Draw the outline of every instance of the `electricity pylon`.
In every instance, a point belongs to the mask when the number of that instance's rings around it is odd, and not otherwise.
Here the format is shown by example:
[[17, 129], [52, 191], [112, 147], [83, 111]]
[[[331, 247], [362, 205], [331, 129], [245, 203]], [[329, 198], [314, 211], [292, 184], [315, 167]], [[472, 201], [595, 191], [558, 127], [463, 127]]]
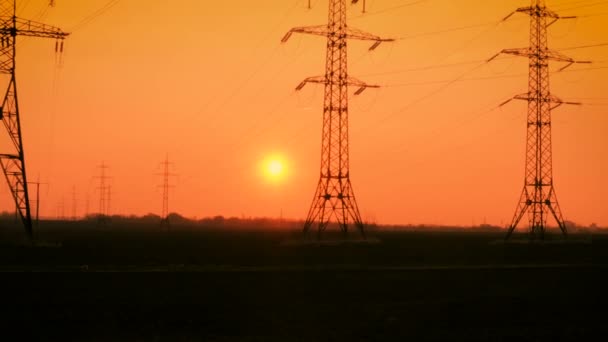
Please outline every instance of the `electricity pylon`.
[[169, 230], [170, 225], [169, 218], [168, 220], [169, 214], [169, 189], [172, 187], [169, 182], [170, 177], [175, 175], [169, 172], [169, 166], [173, 163], [170, 163], [168, 157], [168, 153], [164, 161], [161, 164], [163, 172], [160, 174], [163, 178], [163, 182], [161, 186], [163, 193], [162, 203], [161, 220], [160, 224], [162, 229], [164, 227]]
[[525, 174], [524, 186], [514, 215], [506, 236], [508, 240], [526, 212], [528, 214], [530, 238], [544, 239], [548, 216], [553, 217], [564, 236], [567, 236], [567, 231], [554, 188], [552, 168], [551, 117], [551, 111], [563, 104], [581, 104], [573, 102], [566, 102], [551, 94], [549, 80], [549, 60], [568, 63], [560, 71], [575, 63], [590, 63], [585, 61], [577, 61], [548, 48], [547, 28], [560, 19], [569, 19], [574, 17], [562, 17], [547, 8], [544, 0], [532, 0], [531, 6], [519, 8], [504, 19], [505, 20], [515, 13], [524, 13], [530, 15], [530, 46], [526, 48], [501, 50], [501, 53], [527, 57], [529, 61], [529, 69], [528, 92], [514, 97], [505, 102], [501, 106], [514, 99], [523, 100], [528, 102]]
[[72, 194], [72, 220], [75, 221], [77, 220], [77, 205], [76, 192], [76, 188], [77, 187], [73, 186], [71, 196]]
[[69, 35], [55, 27], [16, 17], [16, 0], [0, 0], [0, 72], [2, 83], [7, 85], [4, 97], [0, 106], [0, 116], [11, 142], [7, 152], [4, 145], [0, 154], [0, 165], [7, 181], [27, 235], [29, 239], [33, 239], [32, 219], [31, 215], [22, 136], [21, 129], [19, 108], [17, 97], [16, 74], [15, 70], [16, 62], [16, 42], [18, 36], [25, 36], [56, 39], [56, 51], [60, 52], [63, 48], [63, 39]]
[[98, 223], [102, 224], [106, 223], [108, 217], [109, 203], [111, 193], [110, 187], [107, 182], [109, 178], [107, 174], [107, 169], [109, 168], [103, 161], [98, 167], [100, 170], [100, 175], [95, 178], [99, 178], [99, 184], [98, 188], [99, 192], [99, 212]]
[[295, 90], [300, 90], [308, 83], [315, 83], [324, 84], [324, 98], [322, 140], [320, 177], [314, 197], [304, 225], [303, 231], [306, 235], [314, 223], [318, 221], [318, 237], [326, 229], [332, 217], [336, 219], [343, 233], [347, 233], [350, 218], [364, 238], [364, 229], [360, 214], [350, 180], [349, 161], [348, 106], [348, 86], [356, 86], [355, 96], [359, 94], [367, 88], [377, 88], [377, 85], [370, 85], [349, 76], [347, 72], [347, 39], [371, 40], [375, 42], [368, 50], [374, 50], [381, 42], [392, 41], [394, 39], [385, 39], [347, 26], [346, 17], [346, 0], [329, 0], [329, 8], [328, 23], [324, 25], [292, 28], [283, 38], [281, 42], [286, 42], [293, 33], [302, 33], [323, 36], [327, 37], [326, 67], [324, 76], [308, 77], [297, 86]]

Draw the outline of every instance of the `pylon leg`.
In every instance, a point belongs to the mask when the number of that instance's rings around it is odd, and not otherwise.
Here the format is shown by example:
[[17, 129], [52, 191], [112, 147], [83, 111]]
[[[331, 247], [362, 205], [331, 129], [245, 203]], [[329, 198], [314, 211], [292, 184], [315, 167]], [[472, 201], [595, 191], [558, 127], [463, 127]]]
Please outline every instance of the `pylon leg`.
[[13, 74], [0, 109], [1, 114], [0, 117], [13, 144], [13, 147], [9, 153], [4, 153], [0, 154], [0, 163], [15, 203], [18, 212], [25, 229], [26, 234], [29, 240], [33, 242], [33, 233], [27, 180], [19, 115], [15, 78]]
[[553, 186], [550, 191], [549, 197], [547, 203], [548, 207], [559, 227], [564, 237], [568, 237], [567, 229], [562, 215], [561, 210], [557, 201], [557, 197]]
[[[318, 204], [321, 199], [320, 195], [322, 188], [322, 179], [320, 179], [308, 213], [303, 229], [303, 232], [306, 236], [316, 221], [319, 216], [323, 217], [323, 213], [322, 206]], [[320, 235], [322, 224], [323, 219], [321, 218], [318, 223], [318, 234]]]
[[564, 222], [554, 189], [550, 188], [548, 195], [544, 199], [539, 195], [540, 189], [536, 189], [537, 194], [534, 194], [534, 200], [532, 200], [526, 188], [523, 189], [520, 199], [511, 224], [509, 227], [505, 240], [507, 240], [511, 237], [512, 233], [524, 215], [528, 212], [529, 218], [529, 230], [530, 238], [544, 240], [546, 229], [547, 215], [549, 211], [555, 220], [563, 235], [567, 237], [567, 229]]
[[520, 196], [520, 200], [519, 201], [514, 215], [511, 224], [508, 229], [507, 233], [504, 240], [508, 240], [526, 212], [529, 206], [527, 198], [528, 198], [527, 191], [525, 186]]
[[360, 214], [354, 197], [350, 180], [333, 179], [327, 178], [321, 178], [318, 185], [317, 189], [304, 226], [303, 233], [306, 235], [314, 223], [318, 220], [318, 238], [320, 239], [322, 233], [327, 227], [333, 214], [341, 231], [344, 235], [348, 235], [348, 227], [351, 220], [359, 231], [365, 240], [364, 226], [361, 220]]

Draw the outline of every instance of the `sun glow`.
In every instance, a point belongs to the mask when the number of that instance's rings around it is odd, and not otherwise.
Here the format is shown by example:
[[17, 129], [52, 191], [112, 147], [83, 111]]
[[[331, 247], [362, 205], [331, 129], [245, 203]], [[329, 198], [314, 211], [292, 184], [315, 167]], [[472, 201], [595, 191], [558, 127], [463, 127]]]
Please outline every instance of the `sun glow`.
[[274, 160], [270, 162], [268, 166], [268, 173], [273, 176], [277, 176], [281, 174], [283, 170], [283, 164], [278, 160]]
[[263, 168], [264, 174], [266, 179], [273, 182], [277, 182], [282, 180], [285, 176], [286, 170], [285, 163], [284, 159], [277, 155], [273, 155], [265, 159], [263, 164]]

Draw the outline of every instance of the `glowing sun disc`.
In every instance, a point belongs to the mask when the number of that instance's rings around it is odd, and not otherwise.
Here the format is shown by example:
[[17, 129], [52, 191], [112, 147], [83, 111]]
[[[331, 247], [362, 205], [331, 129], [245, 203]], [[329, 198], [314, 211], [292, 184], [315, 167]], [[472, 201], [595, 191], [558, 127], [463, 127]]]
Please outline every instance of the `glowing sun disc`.
[[264, 174], [266, 179], [272, 182], [276, 182], [281, 181], [285, 177], [286, 171], [286, 166], [284, 160], [280, 157], [275, 155], [269, 157], [265, 159], [262, 165]]
[[283, 171], [283, 165], [281, 161], [279, 160], [271, 160], [268, 164], [267, 169], [268, 173], [273, 176], [277, 176], [281, 174]]

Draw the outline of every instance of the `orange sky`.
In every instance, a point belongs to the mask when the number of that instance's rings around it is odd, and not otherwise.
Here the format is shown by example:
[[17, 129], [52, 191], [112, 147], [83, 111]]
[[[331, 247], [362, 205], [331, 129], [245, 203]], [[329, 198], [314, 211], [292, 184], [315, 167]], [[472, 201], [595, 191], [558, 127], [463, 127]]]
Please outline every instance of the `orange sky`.
[[[104, 160], [112, 177], [112, 214], [160, 213], [161, 206], [159, 164], [168, 152], [176, 174], [169, 209], [190, 217], [231, 216], [283, 216], [304, 219], [318, 180], [323, 88], [310, 85], [297, 94], [293, 88], [305, 77], [323, 74], [326, 44], [322, 37], [296, 35], [284, 46], [279, 40], [290, 27], [326, 23], [327, 1], [313, 1], [313, 10], [306, 10], [306, 0], [213, 1], [123, 0], [91, 22], [74, 30], [67, 41], [61, 69], [57, 67], [53, 41], [22, 37], [18, 42], [17, 78], [28, 176], [51, 184], [42, 190], [42, 216], [56, 216], [63, 198], [66, 216], [72, 213], [71, 187], [76, 187], [78, 216], [84, 213], [88, 197], [90, 213], [98, 210], [97, 167]], [[386, 37], [405, 37], [393, 44], [382, 44], [374, 53], [367, 53], [368, 42], [349, 42], [349, 75], [386, 86], [350, 99], [351, 177], [363, 219], [381, 223], [482, 224], [509, 224], [523, 185], [526, 104], [518, 100], [490, 113], [486, 110], [527, 89], [527, 60], [503, 57], [488, 64], [479, 63], [502, 49], [528, 46], [528, 17], [519, 14], [499, 25], [494, 24], [527, 0], [512, 1], [430, 0], [403, 7], [414, 0], [368, 0], [368, 14], [362, 16], [360, 5], [349, 8], [350, 25]], [[608, 46], [561, 51], [575, 58], [595, 60], [598, 64], [572, 66], [568, 71], [551, 75], [552, 92], [563, 99], [587, 102], [585, 106], [564, 106], [553, 112], [554, 176], [558, 198], [566, 220], [607, 226], [608, 160], [608, 112]], [[550, 0], [547, 5], [563, 14], [587, 16], [557, 23], [550, 27], [550, 46], [556, 49], [607, 42], [608, 3]], [[59, 0], [41, 19], [69, 31], [83, 19], [106, 4], [108, 0]], [[258, 164], [274, 153], [285, 157], [287, 173], [281, 182], [268, 182]], [[48, 0], [31, 0], [17, 12], [23, 18], [38, 18]], [[12, 210], [13, 205], [4, 181], [0, 187], [0, 209]], [[451, 80], [470, 70], [463, 80], [447, 86], [437, 82]], [[472, 63], [415, 71], [406, 70], [462, 62]], [[448, 29], [477, 24], [488, 24], [463, 30]]]

